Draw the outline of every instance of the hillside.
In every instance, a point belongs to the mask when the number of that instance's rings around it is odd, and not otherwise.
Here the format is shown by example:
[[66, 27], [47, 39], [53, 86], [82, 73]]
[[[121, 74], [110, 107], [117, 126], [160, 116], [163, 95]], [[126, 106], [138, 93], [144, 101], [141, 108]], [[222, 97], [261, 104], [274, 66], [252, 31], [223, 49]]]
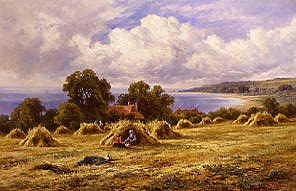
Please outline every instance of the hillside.
[[183, 90], [180, 92], [197, 92], [218, 93], [238, 93], [248, 95], [262, 95], [281, 94], [285, 93], [286, 94], [290, 94], [290, 93], [294, 94], [296, 91], [296, 78], [276, 78], [276, 79], [260, 81], [247, 81], [229, 82], [225, 82], [217, 84], [201, 86], [202, 87], [196, 87], [189, 89]]

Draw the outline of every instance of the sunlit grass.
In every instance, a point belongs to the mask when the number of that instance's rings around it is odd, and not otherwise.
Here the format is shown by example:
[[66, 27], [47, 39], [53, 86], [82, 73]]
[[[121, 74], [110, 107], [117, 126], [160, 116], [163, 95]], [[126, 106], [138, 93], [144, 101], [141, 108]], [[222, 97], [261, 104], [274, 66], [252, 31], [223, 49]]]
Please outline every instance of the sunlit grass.
[[[162, 145], [154, 146], [137, 147], [130, 149], [120, 149], [100, 146], [99, 143], [105, 134], [86, 136], [55, 136], [63, 146], [52, 148], [25, 147], [17, 145], [20, 140], [11, 139], [4, 137], [0, 137], [0, 190], [110, 190], [228, 190], [292, 190], [296, 188], [295, 182], [296, 172], [296, 144], [295, 140], [296, 134], [296, 123], [266, 127], [247, 127], [240, 125], [233, 125], [229, 122], [200, 128], [176, 130], [182, 134], [182, 138], [169, 140], [161, 140]], [[106, 164], [99, 166], [76, 166], [77, 162], [85, 156], [92, 155], [106, 156], [109, 152], [116, 160], [111, 164]], [[32, 170], [34, 166], [41, 164], [45, 162], [62, 165], [74, 171], [67, 174], [56, 174], [50, 171], [38, 170]]]

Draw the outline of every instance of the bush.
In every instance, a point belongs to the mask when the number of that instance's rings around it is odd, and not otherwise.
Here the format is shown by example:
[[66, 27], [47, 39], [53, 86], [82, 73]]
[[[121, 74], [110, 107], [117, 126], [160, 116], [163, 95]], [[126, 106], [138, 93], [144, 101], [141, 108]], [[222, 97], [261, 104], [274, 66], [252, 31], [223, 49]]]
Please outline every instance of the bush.
[[0, 115], [0, 134], [8, 134], [12, 128], [13, 126], [12, 122], [9, 120], [9, 116], [7, 115]]
[[279, 112], [285, 115], [286, 115], [286, 116], [291, 118], [292, 117], [296, 117], [296, 106], [292, 104], [286, 104], [288, 105], [284, 105], [280, 107]]
[[274, 116], [279, 113], [279, 109], [280, 105], [275, 98], [268, 98], [266, 99], [265, 99], [263, 103], [265, 111], [269, 113], [273, 116]]
[[255, 114], [262, 111], [263, 110], [257, 107], [253, 106], [254, 107], [251, 107], [247, 110], [245, 114], [249, 116], [252, 116], [250, 115]]
[[83, 115], [80, 109], [76, 104], [68, 102], [64, 102], [66, 103], [62, 103], [59, 107], [57, 116], [55, 116], [54, 121], [55, 119], [55, 123], [61, 126], [65, 126], [75, 131], [75, 130], [79, 129], [81, 121], [83, 120]]
[[238, 110], [233, 108], [222, 108], [220, 109], [219, 109], [213, 112], [209, 112], [208, 115], [209, 117], [213, 119], [217, 117], [221, 117], [228, 120], [233, 120], [237, 119], [237, 118], [241, 113], [242, 112]]
[[182, 119], [186, 119], [192, 122], [193, 123], [199, 123], [202, 119], [202, 117], [203, 113], [201, 112], [196, 108], [192, 109], [177, 109], [174, 113], [179, 120]]

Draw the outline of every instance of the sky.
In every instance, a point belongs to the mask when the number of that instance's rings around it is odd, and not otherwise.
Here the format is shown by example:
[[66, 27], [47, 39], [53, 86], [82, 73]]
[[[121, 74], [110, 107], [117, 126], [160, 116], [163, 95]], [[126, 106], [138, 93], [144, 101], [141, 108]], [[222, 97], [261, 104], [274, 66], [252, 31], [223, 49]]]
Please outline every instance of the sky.
[[73, 0], [69, 1], [59, 0], [0, 0], [0, 87], [21, 87], [25, 88], [42, 87], [60, 87], [67, 76], [75, 71], [90, 68], [96, 71], [99, 76], [105, 78], [116, 88], [127, 87], [132, 81], [143, 80], [151, 84], [159, 84], [167, 88], [173, 88], [180, 89], [227, 81], [250, 80], [261, 80], [280, 77], [296, 77], [296, 0], [144, 0]]

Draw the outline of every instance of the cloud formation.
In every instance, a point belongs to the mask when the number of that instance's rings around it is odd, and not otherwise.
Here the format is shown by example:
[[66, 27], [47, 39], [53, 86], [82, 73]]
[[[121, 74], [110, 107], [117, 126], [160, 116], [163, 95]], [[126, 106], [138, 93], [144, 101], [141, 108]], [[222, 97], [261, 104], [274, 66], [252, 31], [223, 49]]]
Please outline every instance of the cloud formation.
[[294, 76], [296, 67], [296, 18], [285, 26], [269, 30], [261, 28], [257, 28], [250, 31], [245, 39], [235, 39], [227, 42], [220, 37], [214, 34], [207, 34], [206, 30], [199, 29], [189, 24], [180, 23], [176, 18], [172, 17], [166, 18], [155, 15], [149, 15], [142, 19], [140, 25], [128, 30], [115, 28], [109, 35], [110, 41], [109, 45], [98, 42], [89, 48], [90, 42], [81, 36], [75, 36], [72, 40], [72, 44], [79, 48], [81, 55], [74, 63], [83, 67], [91, 67], [105, 74], [116, 83], [129, 83], [130, 81], [143, 79], [152, 83], [161, 83], [168, 87], [182, 85], [191, 86], [202, 83], [213, 83], [223, 81], [247, 79], [263, 79], [277, 77]]
[[0, 0], [0, 86], [59, 86], [67, 75], [78, 69], [92, 68], [111, 81], [112, 85], [117, 87], [126, 86], [133, 80], [145, 80], [151, 83], [158, 83], [168, 87], [181, 88], [232, 80], [264, 79], [278, 77], [295, 77], [296, 57], [296, 3], [292, 0], [284, 0], [280, 1], [264, 0], [260, 1], [208, 0], [197, 1], [193, 0], [153, 0], [145, 1], [131, 0], [127, 1], [117, 0], [101, 0], [97, 1], [89, 0], [60, 1], [22, 0], [9, 2]]

